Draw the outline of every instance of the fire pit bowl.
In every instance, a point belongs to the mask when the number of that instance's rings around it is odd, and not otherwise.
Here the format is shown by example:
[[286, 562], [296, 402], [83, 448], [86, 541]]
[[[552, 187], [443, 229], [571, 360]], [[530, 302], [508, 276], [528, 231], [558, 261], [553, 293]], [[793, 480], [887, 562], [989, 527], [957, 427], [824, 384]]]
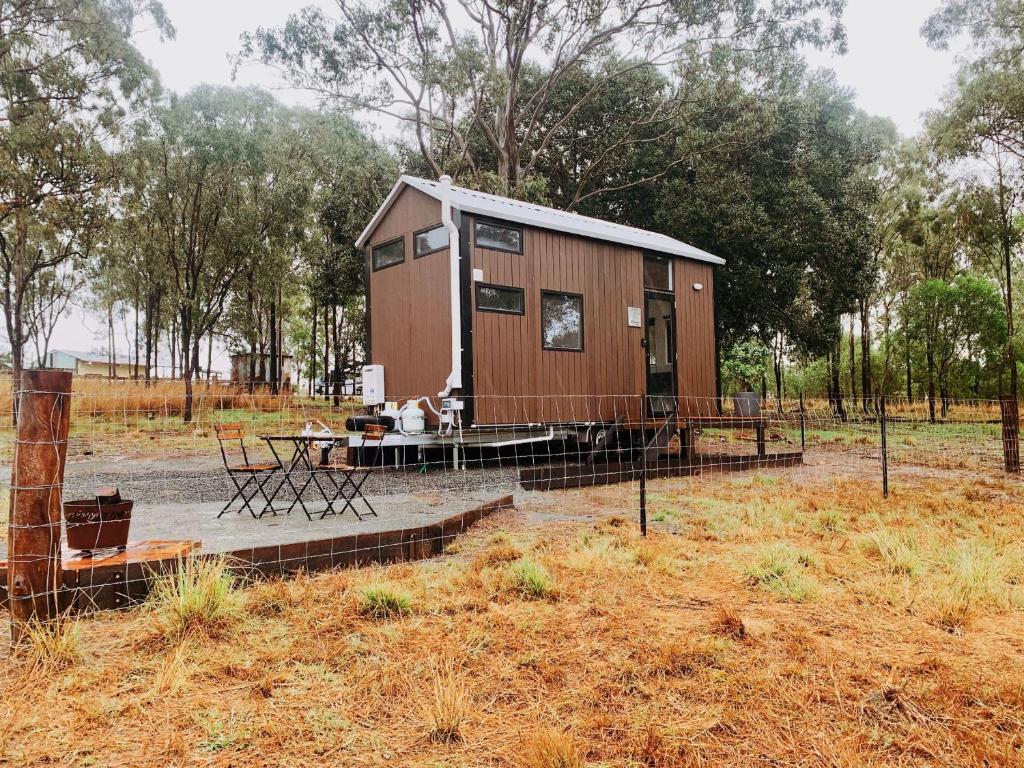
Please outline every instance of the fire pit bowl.
[[63, 504], [63, 512], [66, 526], [68, 546], [86, 553], [96, 549], [113, 548], [124, 550], [127, 546], [133, 501], [129, 500], [106, 503], [100, 499], [94, 499], [69, 501]]

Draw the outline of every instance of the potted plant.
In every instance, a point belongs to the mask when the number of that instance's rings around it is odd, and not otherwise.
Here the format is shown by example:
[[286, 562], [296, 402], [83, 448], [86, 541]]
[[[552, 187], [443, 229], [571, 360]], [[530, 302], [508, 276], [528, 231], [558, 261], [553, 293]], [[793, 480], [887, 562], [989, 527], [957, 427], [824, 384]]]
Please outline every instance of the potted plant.
[[120, 492], [115, 488], [98, 490], [94, 498], [64, 502], [63, 511], [69, 548], [81, 550], [85, 556], [91, 556], [93, 550], [111, 548], [123, 551], [127, 546], [133, 501], [121, 499]]
[[761, 411], [761, 398], [754, 390], [756, 383], [762, 376], [766, 362], [766, 348], [756, 339], [735, 344], [722, 364], [722, 373], [727, 380], [737, 383], [740, 388], [732, 394], [735, 414], [742, 417], [752, 417], [759, 416]]

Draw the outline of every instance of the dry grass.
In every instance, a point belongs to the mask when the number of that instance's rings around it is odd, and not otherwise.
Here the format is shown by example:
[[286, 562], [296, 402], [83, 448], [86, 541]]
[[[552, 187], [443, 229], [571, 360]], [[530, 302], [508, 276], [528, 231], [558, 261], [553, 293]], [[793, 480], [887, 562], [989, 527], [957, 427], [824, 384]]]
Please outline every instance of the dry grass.
[[462, 740], [462, 725], [470, 715], [471, 709], [470, 695], [466, 683], [457, 672], [451, 658], [443, 661], [432, 661], [431, 666], [432, 690], [425, 707], [429, 738], [436, 742], [456, 742]]
[[[152, 642], [154, 607], [84, 619], [79, 624], [76, 662], [41, 668], [24, 656], [0, 660], [0, 750], [10, 766], [59, 765], [148, 766], [408, 766], [412, 768], [815, 765], [848, 766], [1021, 766], [1024, 747], [1023, 489], [1016, 483], [939, 473], [895, 478], [891, 500], [883, 501], [876, 483], [804, 469], [759, 477], [737, 475], [650, 482], [651, 504], [673, 512], [642, 541], [627, 514], [636, 490], [627, 486], [528, 496], [520, 511], [502, 513], [461, 538], [459, 553], [426, 562], [328, 573], [257, 585], [238, 592], [239, 608], [219, 631], [172, 631], [175, 642]], [[544, 600], [517, 586], [514, 569], [546, 574], [554, 593]], [[801, 578], [814, 579], [814, 598], [796, 600]]]
[[[72, 421], [101, 416], [120, 418], [127, 414], [144, 413], [153, 417], [180, 416], [183, 408], [184, 386], [183, 381], [166, 379], [150, 382], [149, 386], [143, 381], [75, 377], [73, 381]], [[244, 409], [254, 411], [278, 410], [292, 398], [290, 394], [271, 395], [268, 390], [260, 389], [249, 392], [246, 387], [200, 381], [193, 384], [194, 411], [198, 417], [212, 410]], [[11, 407], [11, 383], [9, 378], [4, 377], [0, 379], [0, 408], [9, 413]]]
[[234, 576], [229, 572], [227, 560], [221, 558], [195, 557], [180, 561], [174, 574], [156, 579], [146, 608], [151, 624], [161, 636], [176, 643], [193, 634], [216, 636], [225, 633], [242, 615], [243, 599], [236, 589]]
[[63, 613], [51, 621], [43, 622], [32, 619], [22, 627], [21, 641], [16, 649], [19, 655], [27, 660], [34, 669], [43, 674], [51, 674], [73, 665], [81, 659], [81, 636], [79, 619]]

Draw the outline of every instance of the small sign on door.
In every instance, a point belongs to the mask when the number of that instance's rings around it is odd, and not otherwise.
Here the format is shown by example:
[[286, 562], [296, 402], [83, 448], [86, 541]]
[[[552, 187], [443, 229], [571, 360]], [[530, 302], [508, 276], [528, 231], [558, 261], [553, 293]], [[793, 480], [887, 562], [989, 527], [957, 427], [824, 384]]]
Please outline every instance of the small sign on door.
[[642, 327], [642, 313], [641, 308], [629, 306], [627, 309], [627, 319], [629, 327]]

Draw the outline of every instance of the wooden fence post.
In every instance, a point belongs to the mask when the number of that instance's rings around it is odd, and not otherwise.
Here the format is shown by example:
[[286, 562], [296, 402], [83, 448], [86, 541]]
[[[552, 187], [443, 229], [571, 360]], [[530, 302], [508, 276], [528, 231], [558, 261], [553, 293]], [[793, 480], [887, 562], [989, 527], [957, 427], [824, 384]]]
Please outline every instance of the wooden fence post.
[[1001, 395], [1000, 400], [1003, 451], [1005, 472], [1015, 474], [1020, 474], [1019, 416], [1017, 399], [1010, 395]]
[[11, 615], [11, 636], [15, 643], [21, 639], [24, 624], [33, 618], [48, 621], [58, 614], [58, 592], [62, 581], [61, 538], [62, 494], [71, 404], [71, 372], [49, 370], [24, 370], [16, 396], [19, 402], [11, 481], [8, 538], [8, 593]]

